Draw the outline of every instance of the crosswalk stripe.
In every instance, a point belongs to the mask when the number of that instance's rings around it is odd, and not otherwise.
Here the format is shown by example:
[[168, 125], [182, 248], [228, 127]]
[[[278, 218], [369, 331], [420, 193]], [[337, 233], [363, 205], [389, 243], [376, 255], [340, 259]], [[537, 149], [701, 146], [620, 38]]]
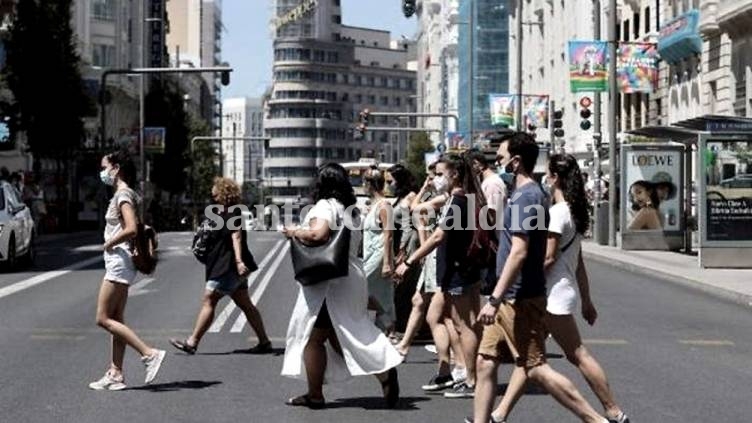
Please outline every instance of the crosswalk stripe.
[[[252, 304], [258, 304], [260, 299], [268, 285], [272, 277], [273, 277], [282, 261], [285, 257], [290, 247], [290, 243], [286, 243], [271, 266], [265, 273], [265, 275], [253, 293], [251, 298]], [[246, 317], [242, 312], [240, 314], [229, 332], [234, 333], [240, 333], [247, 321]]]
[[726, 340], [701, 339], [696, 339], [694, 340], [678, 340], [679, 343], [683, 345], [702, 346], [735, 346], [734, 342]]
[[102, 255], [97, 255], [97, 256], [71, 264], [71, 265], [59, 270], [46, 272], [35, 276], [25, 280], [20, 281], [0, 289], [0, 298], [6, 297], [13, 294], [46, 282], [69, 273], [75, 270], [79, 270], [104, 260]]
[[[234, 311], [236, 307], [233, 301], [230, 301], [219, 315], [214, 321], [208, 332], [211, 333], [216, 333], [220, 332], [225, 323]], [[251, 289], [255, 281], [262, 272], [265, 266], [273, 259], [276, 252], [284, 242], [284, 240], [279, 240], [271, 250], [258, 265], [258, 270], [252, 274], [248, 281], [249, 289]]]
[[146, 290], [145, 287], [155, 281], [155, 278], [148, 277], [141, 280], [137, 283], [131, 286], [129, 290], [128, 297], [133, 297], [146, 294], [152, 292], [152, 290]]

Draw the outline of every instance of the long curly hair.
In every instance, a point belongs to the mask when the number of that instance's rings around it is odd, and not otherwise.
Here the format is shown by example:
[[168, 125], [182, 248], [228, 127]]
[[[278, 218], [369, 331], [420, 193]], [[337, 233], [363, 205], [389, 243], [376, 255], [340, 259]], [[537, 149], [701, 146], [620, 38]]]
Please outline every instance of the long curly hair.
[[241, 188], [234, 180], [222, 177], [215, 177], [213, 187], [217, 194], [214, 199], [216, 201], [226, 207], [228, 207], [239, 204], [241, 201]]
[[576, 159], [571, 154], [555, 154], [550, 157], [548, 167], [550, 173], [558, 177], [558, 184], [568, 205], [577, 233], [584, 234], [588, 229], [590, 224], [588, 203], [581, 171]]
[[334, 163], [327, 163], [319, 167], [313, 195], [314, 202], [324, 199], [324, 200], [333, 198], [340, 202], [346, 208], [356, 204], [356, 197], [347, 172], [340, 164]]

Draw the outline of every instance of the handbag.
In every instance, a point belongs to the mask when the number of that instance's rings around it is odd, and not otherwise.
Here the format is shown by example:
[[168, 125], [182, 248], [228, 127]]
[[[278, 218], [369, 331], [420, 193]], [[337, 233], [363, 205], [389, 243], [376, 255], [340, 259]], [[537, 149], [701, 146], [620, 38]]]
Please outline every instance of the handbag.
[[303, 286], [314, 285], [328, 280], [347, 276], [349, 271], [349, 254], [351, 234], [350, 229], [342, 225], [342, 219], [338, 214], [337, 219], [337, 230], [331, 231], [330, 238], [326, 243], [316, 246], [307, 246], [294, 237], [290, 239], [291, 243], [290, 251], [296, 280]]

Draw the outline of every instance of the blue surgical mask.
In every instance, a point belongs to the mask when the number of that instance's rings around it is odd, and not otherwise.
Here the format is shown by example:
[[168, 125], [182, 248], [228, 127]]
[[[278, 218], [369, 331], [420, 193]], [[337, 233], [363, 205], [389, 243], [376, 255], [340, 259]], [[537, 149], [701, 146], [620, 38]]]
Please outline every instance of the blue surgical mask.
[[502, 180], [508, 185], [511, 185], [514, 181], [515, 176], [514, 173], [508, 172], [506, 170], [504, 166], [499, 166], [497, 169], [497, 173]]

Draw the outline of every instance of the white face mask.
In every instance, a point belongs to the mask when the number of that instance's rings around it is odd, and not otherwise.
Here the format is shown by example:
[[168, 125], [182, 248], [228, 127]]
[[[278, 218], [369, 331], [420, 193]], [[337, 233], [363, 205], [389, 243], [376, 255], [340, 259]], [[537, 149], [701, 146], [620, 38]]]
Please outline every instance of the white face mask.
[[114, 185], [115, 179], [110, 173], [110, 170], [106, 169], [105, 169], [100, 172], [100, 180], [106, 185], [110, 186]]
[[448, 180], [447, 180], [446, 176], [442, 175], [440, 176], [435, 176], [433, 179], [433, 185], [437, 193], [443, 193], [447, 192], [449, 184]]

